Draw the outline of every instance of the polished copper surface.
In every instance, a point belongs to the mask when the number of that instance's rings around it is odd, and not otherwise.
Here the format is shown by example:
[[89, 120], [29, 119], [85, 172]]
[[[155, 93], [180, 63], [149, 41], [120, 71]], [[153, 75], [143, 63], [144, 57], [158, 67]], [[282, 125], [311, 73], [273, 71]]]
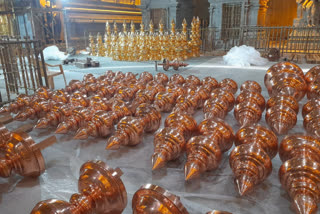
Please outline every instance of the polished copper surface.
[[189, 180], [197, 177], [205, 171], [209, 170], [213, 170], [217, 168], [221, 162], [222, 157], [222, 153], [226, 152], [232, 147], [234, 139], [234, 135], [232, 130], [230, 126], [224, 122], [218, 119], [212, 119], [208, 120], [205, 120], [200, 123], [199, 126], [200, 133], [205, 135], [193, 137], [187, 142], [186, 147], [187, 157], [187, 161], [185, 165], [185, 180]]
[[312, 214], [316, 213], [320, 197], [320, 188], [319, 190], [320, 182], [320, 165], [319, 163], [304, 157], [295, 157], [283, 163], [279, 170], [279, 177], [282, 187], [287, 191], [289, 195], [292, 200], [292, 204], [294, 209], [296, 213], [301, 214]]
[[236, 146], [231, 153], [229, 158], [230, 168], [232, 169], [234, 176], [234, 182], [236, 186], [238, 193], [242, 196], [248, 193], [253, 190], [255, 186], [262, 182], [271, 174], [272, 170], [272, 163], [270, 158], [266, 152], [262, 148], [256, 144], [241, 144], [243, 145]]
[[212, 210], [214, 211], [208, 212], [206, 213], [208, 214], [232, 214], [232, 213], [224, 211]]
[[88, 214], [92, 213], [101, 214], [115, 214], [122, 213], [127, 204], [127, 193], [124, 185], [120, 177], [124, 173], [118, 168], [114, 169], [110, 167], [102, 161], [88, 161], [81, 166], [78, 184], [79, 193], [73, 194], [71, 197], [69, 202], [55, 199], [51, 199], [39, 202], [36, 205], [31, 212], [31, 214], [47, 214], [51, 213], [70, 214]]
[[77, 80], [71, 80], [68, 85], [65, 89], [67, 93], [71, 94], [76, 91], [77, 91], [83, 87], [84, 85], [81, 81]]
[[29, 132], [33, 130], [33, 125], [31, 124], [27, 124], [23, 125], [11, 132], [6, 127], [6, 126], [1, 123], [0, 124], [0, 151], [6, 151], [7, 148], [12, 136], [12, 132], [25, 132]]
[[120, 119], [121, 119], [125, 116], [128, 116], [133, 114], [133, 113], [128, 104], [122, 100], [113, 98], [115, 99], [112, 100], [112, 111], [114, 112], [115, 118], [116, 118], [114, 123], [118, 123]]
[[116, 98], [121, 99], [125, 101], [130, 101], [134, 96], [135, 95], [134, 90], [131, 89], [125, 86], [120, 86], [122, 87], [118, 88], [114, 96]]
[[67, 118], [72, 115], [73, 105], [69, 103], [70, 104], [57, 103], [44, 117], [40, 118], [37, 122], [36, 128], [42, 129], [47, 127], [52, 126], [56, 127], [58, 124], [62, 122]]
[[138, 81], [146, 84], [147, 83], [153, 80], [153, 75], [151, 73], [144, 71], [146, 72], [142, 72], [139, 77]]
[[275, 157], [278, 151], [278, 139], [276, 135], [269, 129], [265, 127], [258, 124], [254, 124], [254, 125], [249, 126], [239, 129], [235, 136], [235, 145], [238, 146], [244, 144], [256, 144], [264, 150], [269, 156], [272, 160]]
[[285, 95], [292, 96], [299, 101], [303, 98], [307, 90], [307, 85], [304, 79], [304, 77], [301, 77], [296, 74], [284, 72], [278, 74], [273, 77], [270, 81], [271, 88], [267, 88], [270, 97], [280, 95]]
[[228, 106], [228, 112], [232, 110], [234, 106], [235, 101], [235, 97], [234, 97], [233, 93], [232, 93], [228, 91], [226, 91], [222, 89], [214, 89], [211, 94], [211, 98], [222, 97], [228, 102], [227, 108]]
[[158, 93], [162, 91], [165, 91], [165, 87], [161, 84], [158, 83], [154, 81], [150, 81], [146, 86], [146, 90], [150, 91], [151, 95], [152, 93], [152, 97], [153, 97]]
[[193, 85], [199, 86], [201, 84], [201, 80], [197, 77], [194, 75], [189, 75], [189, 76], [185, 78], [185, 82], [190, 84]]
[[90, 107], [95, 110], [103, 110], [108, 111], [112, 110], [112, 102], [106, 98], [98, 96], [92, 96], [91, 98], [90, 96], [89, 105]]
[[253, 91], [243, 90], [236, 99], [235, 104], [238, 104], [244, 102], [255, 102], [260, 107], [261, 111], [264, 111], [265, 107], [265, 100], [263, 96], [259, 93]]
[[7, 105], [0, 108], [0, 114], [9, 113], [13, 113], [15, 114], [22, 110], [26, 107], [30, 105], [34, 98], [35, 97], [28, 96], [24, 94], [20, 94], [16, 99], [16, 101], [12, 102]]
[[255, 81], [251, 80], [248, 80], [244, 82], [240, 87], [240, 92], [247, 91], [252, 91], [257, 93], [261, 93], [262, 92], [262, 88], [261, 88], [260, 84]]
[[101, 84], [99, 87], [98, 91], [96, 93], [97, 96], [103, 97], [109, 99], [114, 96], [115, 91], [116, 93], [117, 87], [114, 85], [105, 85]]
[[211, 91], [216, 88], [218, 88], [219, 84], [217, 80], [215, 78], [208, 76], [209, 77], [205, 77], [201, 82], [202, 85], [206, 87]]
[[114, 134], [107, 140], [107, 144], [106, 149], [109, 150], [115, 150], [119, 149], [121, 145], [126, 146], [133, 146], [138, 144], [141, 143], [142, 139], [142, 135], [144, 131], [144, 121], [140, 118], [138, 118], [130, 116], [125, 116], [127, 117], [122, 118], [117, 125], [117, 128]]
[[303, 125], [306, 131], [310, 134], [314, 135], [318, 137], [320, 137], [320, 109], [318, 108], [317, 108], [313, 110], [305, 116], [303, 121]]
[[299, 111], [299, 104], [295, 98], [291, 96], [283, 95], [280, 95], [272, 97], [267, 101], [266, 108], [267, 110], [272, 107], [276, 105], [285, 105], [289, 107], [295, 111], [297, 114]]
[[313, 98], [309, 100], [308, 101], [303, 107], [302, 110], [302, 116], [304, 117], [314, 109], [316, 109], [320, 108], [320, 99], [316, 98]]
[[3, 124], [7, 124], [13, 121], [13, 117], [9, 114], [1, 117], [0, 118], [0, 123]]
[[157, 73], [154, 77], [154, 81], [158, 82], [159, 84], [166, 85], [168, 83], [169, 79], [167, 75], [161, 72], [159, 73]]
[[81, 127], [83, 127], [87, 125], [88, 121], [90, 121], [94, 113], [94, 110], [90, 108], [81, 107], [77, 107], [72, 110], [72, 115], [70, 116], [64, 121], [59, 124], [55, 132], [57, 134], [65, 134], [69, 132], [71, 130], [75, 131]]
[[167, 127], [176, 127], [182, 130], [183, 134], [187, 141], [198, 129], [197, 124], [197, 123], [193, 117], [187, 114], [175, 112], [176, 113], [171, 113], [166, 119], [164, 123], [164, 126]]
[[139, 118], [142, 120], [143, 120], [144, 131], [148, 133], [152, 133], [156, 131], [160, 127], [161, 119], [161, 114], [159, 110], [154, 106], [152, 106], [149, 104], [143, 103], [138, 106], [135, 111], [134, 116]]
[[50, 111], [56, 104], [56, 102], [52, 100], [39, 99], [35, 99], [30, 106], [26, 108], [15, 116], [14, 119], [18, 121], [24, 121], [28, 119], [35, 120], [33, 119], [38, 119], [46, 115], [46, 113]]
[[95, 93], [99, 90], [99, 86], [100, 86], [98, 83], [94, 82], [88, 82], [86, 83], [85, 83], [83, 87], [80, 89], [79, 90], [81, 93], [87, 95], [88, 97], [97, 94]]
[[35, 91], [35, 97], [37, 98], [44, 99], [48, 100], [48, 99], [52, 98], [53, 93], [54, 92], [46, 87], [41, 87], [39, 88]]
[[68, 103], [70, 98], [70, 95], [66, 92], [63, 90], [57, 90], [53, 92], [52, 99], [53, 101], [63, 103]]
[[167, 85], [165, 89], [166, 91], [166, 92], [170, 93], [174, 95], [175, 99], [179, 96], [184, 94], [185, 92], [182, 86], [174, 84], [170, 84], [168, 85]]
[[233, 80], [229, 78], [225, 78], [227, 79], [223, 79], [219, 84], [219, 87], [220, 89], [228, 91], [234, 94], [237, 92], [238, 88], [238, 87], [237, 83]]
[[255, 102], [251, 100], [246, 100], [236, 105], [234, 109], [234, 116], [241, 126], [245, 126], [253, 124], [259, 122], [262, 116], [262, 111], [260, 106]]
[[83, 81], [85, 83], [94, 83], [98, 80], [94, 77], [94, 75], [90, 73], [85, 75], [84, 74]]
[[206, 119], [211, 118], [217, 118], [224, 119], [228, 113], [229, 102], [223, 97], [217, 97], [209, 99], [204, 103], [203, 111]]
[[161, 112], [168, 112], [172, 111], [172, 110], [176, 103], [175, 95], [172, 93], [164, 92], [160, 92], [156, 94], [155, 98], [154, 105], [158, 107]]
[[220, 138], [219, 142], [219, 146], [222, 152], [228, 151], [232, 146], [235, 137], [232, 129], [231, 126], [222, 120], [217, 118], [209, 118], [211, 119], [206, 119], [199, 123], [198, 128], [199, 133], [202, 135], [218, 136]]
[[267, 72], [264, 78], [264, 82], [266, 87], [268, 91], [271, 89], [272, 85], [270, 84], [270, 80], [276, 75], [283, 72], [296, 74], [302, 78], [304, 78], [304, 74], [301, 68], [297, 65], [291, 62], [280, 62], [270, 67]]
[[170, 81], [169, 84], [174, 84], [181, 85], [186, 82], [185, 81], [185, 80], [183, 76], [179, 74], [174, 74], [170, 77]]
[[160, 130], [155, 134], [154, 141], [154, 152], [152, 156], [152, 170], [155, 170], [161, 168], [165, 166], [166, 162], [177, 159], [182, 153], [183, 150], [186, 144], [186, 141], [184, 135], [183, 130], [177, 127], [173, 126], [171, 127], [166, 127]]
[[266, 114], [265, 119], [267, 123], [272, 130], [273, 131], [278, 134], [285, 134], [296, 125], [297, 119], [297, 115], [295, 111], [291, 108], [286, 105], [279, 104], [281, 105], [275, 105], [267, 110]]
[[188, 214], [188, 212], [181, 202], [179, 197], [160, 187], [155, 185], [149, 184], [144, 185], [137, 191], [135, 193], [132, 200], [132, 209], [134, 214], [144, 214], [148, 213], [159, 214]]
[[73, 106], [77, 107], [79, 106], [88, 107], [89, 105], [89, 101], [86, 95], [84, 95], [78, 91], [75, 92], [71, 95], [70, 102]]
[[83, 140], [88, 138], [89, 136], [98, 137], [106, 137], [111, 134], [114, 130], [114, 122], [116, 118], [113, 112], [111, 111], [106, 111], [100, 110], [96, 112], [95, 113], [91, 119], [87, 124], [85, 127], [82, 127], [78, 129], [75, 136], [74, 135], [74, 139], [79, 139]]
[[[154, 95], [154, 93], [148, 90], [144, 89], [140, 89], [135, 95], [135, 97], [131, 103], [130, 106], [130, 110], [131, 108], [133, 112], [140, 104], [147, 103], [149, 104], [153, 102], [155, 98]], [[159, 93], [161, 93], [160, 91]]]
[[319, 78], [317, 79], [312, 82], [308, 84], [307, 91], [307, 98], [310, 99], [315, 98], [319, 98], [320, 94], [320, 80]]
[[319, 139], [315, 137], [302, 134], [293, 134], [295, 135], [290, 135], [284, 138], [281, 142], [279, 149], [279, 155], [282, 162], [284, 162], [295, 157], [302, 157], [310, 159], [320, 163], [320, 141]]
[[188, 95], [181, 95], [177, 98], [176, 103], [176, 104], [173, 109], [173, 112], [181, 112], [186, 114], [193, 115], [195, 112], [199, 104], [199, 98], [198, 96]]
[[320, 66], [318, 65], [317, 65], [313, 67], [305, 74], [305, 79], [308, 84], [314, 81], [320, 77]]
[[4, 158], [0, 158], [0, 177], [10, 177], [13, 172], [14, 172], [22, 176], [32, 176], [30, 177], [38, 176], [43, 173], [45, 169], [45, 165], [43, 157], [40, 151], [56, 142], [56, 138], [53, 136], [48, 138], [37, 144], [36, 144], [29, 135], [24, 132], [12, 132], [10, 140], [7, 144], [6, 153]]

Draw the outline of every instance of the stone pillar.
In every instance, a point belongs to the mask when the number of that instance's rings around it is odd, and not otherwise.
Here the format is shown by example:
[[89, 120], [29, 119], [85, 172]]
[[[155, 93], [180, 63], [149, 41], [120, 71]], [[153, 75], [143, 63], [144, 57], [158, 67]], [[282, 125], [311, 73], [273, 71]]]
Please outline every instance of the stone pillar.
[[142, 17], [142, 21], [145, 26], [148, 26], [150, 19], [150, 7], [149, 7], [151, 0], [141, 0], [141, 5], [137, 6], [138, 7], [141, 9]]
[[210, 17], [209, 20], [209, 27], [221, 28], [222, 20], [222, 5], [224, 1], [220, 0], [209, 0], [210, 5], [209, 10]]
[[258, 17], [260, 6], [259, 0], [253, 0], [255, 1], [251, 1], [248, 8], [248, 26], [257, 26], [258, 22]]

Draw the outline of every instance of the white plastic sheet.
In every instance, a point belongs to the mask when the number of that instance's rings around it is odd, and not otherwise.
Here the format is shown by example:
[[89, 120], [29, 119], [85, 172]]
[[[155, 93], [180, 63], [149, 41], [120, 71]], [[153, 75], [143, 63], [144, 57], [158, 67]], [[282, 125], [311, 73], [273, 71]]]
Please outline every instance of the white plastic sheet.
[[237, 46], [233, 47], [223, 58], [225, 64], [233, 66], [240, 66], [244, 67], [245, 66], [256, 65], [261, 66], [267, 64], [268, 60], [262, 57], [261, 57], [260, 53], [253, 47], [244, 45], [239, 47]]
[[47, 47], [43, 50], [44, 58], [45, 61], [50, 60], [63, 60], [67, 59], [69, 55], [65, 55], [65, 53], [60, 51], [58, 47], [56, 46], [51, 46]]
[[[105, 151], [106, 139], [72, 140], [73, 132], [66, 135], [56, 135], [59, 142], [43, 151], [46, 162], [47, 170], [39, 178], [33, 179], [14, 176], [9, 179], [0, 179], [0, 214], [12, 214], [29, 213], [38, 201], [54, 198], [68, 200], [73, 193], [77, 192], [77, 182], [80, 167], [86, 160], [103, 160], [112, 167], [120, 167], [124, 173], [122, 178], [128, 193], [128, 204], [124, 212], [126, 214], [132, 213], [131, 200], [134, 193], [144, 184], [151, 183], [162, 187], [179, 196], [190, 214], [202, 214], [214, 209], [227, 211], [238, 214], [257, 214], [284, 213], [289, 214], [294, 213], [290, 208], [290, 200], [287, 194], [281, 187], [278, 177], [278, 170], [281, 164], [278, 154], [272, 161], [273, 165], [272, 174], [252, 193], [244, 197], [239, 197], [235, 190], [232, 173], [229, 166], [228, 157], [231, 150], [224, 154], [222, 163], [217, 170], [204, 173], [201, 178], [187, 182], [184, 181], [184, 170], [185, 154], [178, 160], [169, 162], [165, 168], [152, 172], [151, 157], [153, 150], [153, 134], [144, 135], [143, 142], [135, 147], [123, 147], [117, 151]], [[255, 80], [259, 82], [263, 88], [263, 95], [268, 98], [266, 90], [262, 83], [265, 72], [248, 70], [245, 75], [239, 71], [221, 72], [213, 71], [213, 76], [219, 81], [227, 77], [235, 79], [239, 85], [248, 79]], [[35, 130], [29, 134], [38, 142], [54, 133], [54, 128], [47, 130]], [[239, 127], [231, 111], [225, 119], [232, 127], [235, 133]], [[296, 133], [303, 132], [301, 114], [299, 113], [297, 125], [289, 133]], [[184, 72], [185, 76], [192, 74], [202, 77], [208, 76], [196, 69]], [[203, 113], [199, 110], [194, 116], [199, 123], [203, 118]], [[19, 122], [14, 122], [8, 125], [11, 129], [23, 124]], [[162, 114], [162, 124], [168, 114]], [[266, 126], [263, 114], [261, 124]], [[300, 110], [302, 104], [306, 102], [306, 98], [300, 102]], [[283, 138], [279, 136], [279, 142]]]

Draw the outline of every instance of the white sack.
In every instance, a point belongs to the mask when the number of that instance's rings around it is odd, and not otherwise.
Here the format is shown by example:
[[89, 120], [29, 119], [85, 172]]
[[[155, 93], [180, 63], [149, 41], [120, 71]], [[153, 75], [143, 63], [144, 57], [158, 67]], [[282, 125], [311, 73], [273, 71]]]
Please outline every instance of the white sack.
[[249, 46], [244, 45], [239, 47], [237, 46], [233, 47], [223, 58], [225, 64], [233, 66], [239, 66], [243, 67], [252, 65], [256, 65], [260, 66], [264, 65], [269, 61], [261, 56], [259, 52], [254, 48], [250, 46]]
[[50, 46], [48, 47], [43, 50], [44, 58], [45, 61], [50, 60], [63, 60], [67, 59], [69, 55], [65, 55], [64, 52], [60, 52], [58, 47], [56, 46]]

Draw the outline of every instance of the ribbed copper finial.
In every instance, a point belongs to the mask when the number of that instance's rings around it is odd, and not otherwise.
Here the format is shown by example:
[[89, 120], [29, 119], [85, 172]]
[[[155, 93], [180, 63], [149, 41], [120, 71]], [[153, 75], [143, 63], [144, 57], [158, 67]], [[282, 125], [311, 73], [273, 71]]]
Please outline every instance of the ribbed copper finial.
[[29, 124], [27, 124], [23, 125], [11, 132], [1, 123], [0, 124], [0, 151], [6, 151], [7, 147], [8, 149], [8, 144], [10, 141], [12, 136], [12, 132], [24, 132], [29, 132], [33, 130], [33, 125]]
[[103, 97], [109, 99], [114, 96], [115, 93], [117, 89], [118, 88], [114, 85], [104, 84], [100, 84], [99, 87], [98, 91], [96, 93], [97, 96]]
[[81, 166], [78, 184], [78, 189], [79, 193], [72, 195], [69, 202], [55, 199], [51, 199], [39, 202], [36, 205], [31, 212], [31, 214], [46, 214], [50, 213], [73, 214], [87, 214], [91, 213], [102, 214], [107, 214], [122, 213], [127, 204], [127, 193], [124, 185], [120, 177], [124, 173], [118, 168], [114, 169], [110, 167], [102, 161], [88, 161]]
[[7, 124], [13, 121], [13, 117], [9, 114], [6, 115], [1, 117], [0, 118], [0, 123], [3, 124]]
[[[134, 111], [137, 107], [138, 106], [143, 103], [148, 103], [148, 104], [152, 103], [155, 99], [154, 94], [153, 92], [145, 89], [139, 89], [135, 95], [135, 98], [133, 100], [130, 105], [131, 110]], [[161, 93], [160, 91], [159, 93]]]
[[22, 111], [15, 116], [14, 119], [18, 121], [24, 121], [28, 119], [32, 119], [31, 120], [40, 118], [46, 115], [46, 113], [50, 111], [56, 104], [56, 102], [51, 100], [39, 99], [37, 99], [33, 101], [32, 104], [23, 111]]
[[297, 65], [291, 62], [280, 62], [270, 67], [267, 72], [264, 78], [264, 82], [266, 87], [268, 91], [271, 90], [272, 86], [270, 83], [270, 80], [276, 75], [283, 72], [296, 74], [302, 78], [304, 78], [304, 74], [301, 68]]
[[125, 75], [125, 79], [124, 77], [125, 81], [127, 81], [136, 80], [136, 75], [137, 75], [139, 74], [135, 74], [131, 72], [126, 72]]
[[320, 66], [318, 65], [317, 65], [313, 67], [305, 74], [305, 79], [308, 84], [314, 81], [320, 77]]
[[126, 146], [133, 146], [138, 144], [141, 143], [142, 139], [142, 135], [144, 130], [144, 122], [141, 118], [131, 117], [133, 116], [128, 116], [123, 118], [122, 118], [117, 125], [117, 128], [114, 134], [107, 140], [107, 144], [106, 149], [109, 150], [115, 150], [119, 149], [121, 145]]
[[307, 90], [307, 85], [304, 79], [304, 77], [301, 77], [296, 74], [284, 72], [276, 75], [270, 80], [271, 89], [267, 89], [270, 97], [280, 95], [285, 95], [292, 96], [299, 101], [303, 98]]
[[146, 184], [141, 187], [134, 195], [132, 201], [132, 206], [133, 214], [155, 213], [160, 214], [165, 214], [169, 213], [174, 214], [188, 214], [188, 212], [181, 202], [179, 197], [160, 187], [155, 185], [150, 184]]
[[152, 170], [155, 170], [164, 167], [167, 162], [176, 159], [181, 155], [186, 143], [185, 137], [182, 129], [172, 126], [174, 127], [166, 127], [160, 130], [155, 134], [154, 141], [154, 152], [152, 156], [152, 166], [153, 166]]
[[12, 102], [9, 104], [0, 108], [0, 114], [9, 113], [13, 113], [15, 114], [22, 110], [26, 107], [30, 105], [32, 102], [34, 98], [35, 97], [28, 96], [24, 94], [20, 94], [16, 99], [16, 101]]
[[153, 98], [157, 93], [158, 93], [162, 91], [165, 91], [165, 87], [162, 85], [154, 81], [150, 81], [146, 86], [146, 90], [150, 91], [152, 95]]
[[212, 91], [209, 91], [202, 85], [199, 86], [189, 87], [187, 91], [187, 94], [193, 96], [198, 102], [196, 107], [198, 108], [202, 108], [206, 100], [210, 98], [211, 94], [209, 93]]
[[53, 106], [53, 107], [46, 115], [45, 117], [40, 118], [37, 122], [36, 128], [42, 129], [46, 128], [50, 126], [56, 127], [58, 124], [62, 122], [67, 118], [72, 115], [73, 105], [69, 103], [69, 104], [58, 103]]
[[183, 134], [187, 141], [188, 139], [198, 130], [197, 123], [193, 117], [187, 114], [175, 112], [176, 113], [171, 113], [166, 119], [164, 123], [164, 126], [167, 127], [176, 127], [182, 130]]
[[138, 106], [135, 111], [134, 116], [139, 118], [142, 120], [143, 120], [144, 131], [148, 133], [152, 133], [156, 131], [160, 127], [161, 119], [161, 114], [156, 107], [149, 104], [143, 103]]
[[198, 106], [199, 102], [199, 97], [197, 96], [192, 95], [188, 94], [189, 95], [181, 95], [177, 98], [176, 103], [172, 111], [175, 112], [181, 112], [189, 115], [193, 115], [195, 112]]
[[194, 137], [189, 140], [186, 145], [187, 157], [187, 161], [185, 165], [185, 180], [189, 180], [197, 177], [205, 171], [209, 170], [213, 170], [217, 168], [221, 162], [222, 154], [227, 151], [231, 148], [233, 144], [234, 136], [233, 132], [230, 126], [222, 121], [218, 119], [211, 119], [210, 121], [206, 120], [200, 123], [199, 126], [200, 132], [206, 133], [205, 135], [199, 136]]
[[262, 116], [262, 111], [259, 105], [255, 104], [257, 103], [251, 100], [249, 100], [240, 103], [235, 106], [234, 111], [234, 116], [241, 126], [246, 126], [259, 122]]
[[65, 89], [67, 93], [71, 94], [76, 91], [80, 90], [84, 85], [81, 81], [77, 80], [71, 80], [68, 85]]
[[65, 134], [69, 132], [71, 130], [75, 131], [81, 127], [82, 127], [86, 126], [89, 120], [91, 120], [92, 117], [94, 113], [94, 110], [90, 108], [81, 107], [77, 107], [72, 110], [72, 115], [69, 117], [63, 122], [59, 124], [55, 132], [57, 134]]
[[235, 94], [237, 92], [238, 88], [238, 87], [237, 83], [233, 80], [229, 78], [225, 78], [227, 79], [223, 79], [219, 84], [219, 87], [220, 89], [228, 91], [232, 93], [233, 94]]
[[166, 91], [167, 92], [174, 95], [175, 99], [181, 95], [183, 95], [185, 92], [182, 86], [173, 84], [168, 84], [170, 85], [167, 85], [165, 89]]
[[90, 96], [95, 95], [98, 90], [99, 90], [99, 86], [100, 86], [98, 83], [94, 82], [86, 82], [82, 88], [78, 90], [81, 92], [81, 93], [89, 97]]
[[313, 98], [309, 100], [308, 101], [303, 107], [302, 110], [302, 116], [304, 117], [314, 109], [320, 108], [320, 99], [316, 98]]
[[133, 98], [135, 94], [133, 90], [125, 86], [120, 86], [122, 87], [118, 88], [114, 96], [115, 98], [124, 100], [125, 101], [129, 101]]
[[278, 151], [278, 139], [276, 135], [269, 129], [265, 127], [258, 124], [255, 124], [250, 126], [244, 127], [238, 130], [235, 137], [235, 145], [238, 146], [244, 144], [256, 144], [264, 150], [269, 156], [272, 160], [275, 157]]
[[53, 93], [54, 92], [46, 87], [41, 87], [37, 89], [35, 93], [35, 97], [38, 98], [46, 99], [47, 100], [51, 98], [52, 98]]
[[154, 77], [154, 81], [155, 81], [160, 84], [165, 85], [168, 83], [169, 79], [167, 75], [161, 72], [159, 73], [157, 73]]
[[144, 71], [146, 72], [143, 72], [141, 73], [139, 78], [138, 81], [146, 84], [151, 81], [153, 80], [153, 75], [151, 73]]
[[248, 80], [246, 81], [242, 84], [240, 88], [240, 92], [246, 91], [250, 91], [255, 92], [260, 94], [262, 90], [261, 86], [260, 85], [260, 84], [255, 81], [251, 80]]
[[70, 98], [70, 95], [66, 92], [63, 90], [57, 90], [53, 92], [52, 99], [53, 101], [63, 103], [68, 103]]
[[179, 74], [174, 74], [170, 77], [170, 81], [169, 84], [173, 84], [176, 85], [174, 84], [179, 85], [183, 85], [181, 84], [185, 83], [185, 80], [183, 76]]
[[253, 91], [243, 90], [236, 99], [235, 104], [238, 104], [243, 102], [247, 102], [251, 101], [256, 103], [260, 107], [261, 111], [264, 111], [265, 107], [265, 100], [263, 96], [259, 93]]
[[297, 119], [297, 115], [295, 111], [291, 108], [286, 105], [280, 104], [272, 107], [267, 110], [266, 114], [265, 119], [270, 128], [276, 133], [282, 135], [280, 134], [285, 134], [296, 125]]
[[10, 142], [8, 142], [5, 157], [0, 158], [0, 177], [10, 177], [13, 171], [18, 174], [22, 176], [32, 176], [30, 177], [38, 176], [44, 172], [45, 168], [45, 163], [41, 151], [42, 150], [56, 142], [56, 138], [53, 136], [48, 138], [37, 144], [36, 144], [29, 135], [24, 132], [12, 132]]
[[107, 111], [99, 110], [93, 116], [86, 126], [84, 127], [79, 128], [74, 137], [74, 139], [79, 139], [83, 140], [88, 138], [89, 136], [98, 137], [106, 137], [111, 134], [114, 130], [114, 122], [116, 118], [115, 114], [111, 111]]
[[312, 214], [317, 212], [320, 195], [320, 188], [319, 190], [320, 182], [320, 164], [308, 158], [301, 156], [303, 157], [295, 157], [283, 163], [279, 170], [279, 178], [283, 188], [287, 191], [290, 197], [293, 201], [292, 202], [293, 207], [298, 214]]
[[266, 152], [262, 148], [256, 144], [243, 144], [234, 148], [230, 155], [229, 162], [234, 175], [234, 181], [238, 192], [241, 196], [246, 194], [251, 191], [254, 187], [266, 179], [270, 174], [272, 170], [272, 163], [270, 158]]
[[202, 86], [206, 87], [207, 88], [211, 91], [216, 88], [218, 88], [219, 84], [217, 80], [215, 78], [208, 76], [209, 77], [205, 77], [201, 82]]
[[86, 95], [81, 94], [79, 91], [74, 92], [71, 96], [70, 101], [70, 102], [73, 106], [77, 107], [81, 106], [84, 107], [88, 107], [89, 105], [89, 101]]
[[282, 162], [284, 162], [290, 159], [297, 157], [302, 157], [307, 158], [319, 163], [320, 161], [320, 140], [315, 137], [302, 134], [293, 134], [295, 135], [290, 135], [284, 138], [281, 142], [279, 149], [279, 155]]
[[153, 104], [158, 107], [161, 112], [168, 112], [172, 111], [172, 110], [176, 103], [175, 95], [172, 93], [164, 92], [160, 92], [156, 94], [154, 103]]
[[112, 110], [112, 102], [106, 98], [105, 98], [98, 96], [94, 96], [92, 97], [91, 97], [89, 101], [89, 105], [92, 109], [97, 110], [101, 110], [108, 111]]
[[319, 78], [308, 84], [307, 91], [307, 98], [310, 99], [315, 98], [319, 98], [320, 92], [320, 88], [319, 90], [320, 84], [320, 80]]
[[84, 74], [83, 80], [84, 84], [87, 83], [93, 83], [97, 82], [97, 80], [94, 76], [94, 75], [90, 73], [85, 75]]
[[226, 91], [222, 89], [214, 89], [211, 94], [211, 98], [222, 97], [223, 97], [227, 100], [228, 104], [228, 112], [229, 112], [233, 109], [235, 101], [235, 97], [234, 97], [233, 93], [232, 93], [228, 91]]
[[123, 117], [132, 115], [133, 113], [131, 109], [130, 109], [128, 104], [122, 100], [113, 98], [115, 99], [112, 100], [112, 110], [114, 113], [116, 117], [114, 123], [118, 123]]
[[291, 96], [283, 95], [280, 95], [272, 97], [267, 101], [266, 108], [267, 110], [272, 107], [276, 105], [285, 105], [289, 107], [295, 111], [297, 114], [299, 111], [299, 104], [295, 98]]
[[112, 82], [123, 82], [125, 79], [125, 74], [122, 72], [121, 71], [117, 71], [115, 74], [114, 78], [113, 78]]
[[310, 134], [314, 135], [318, 137], [320, 137], [320, 109], [318, 108], [316, 108], [314, 109], [304, 117], [303, 125], [306, 131]]
[[189, 75], [186, 79], [185, 77], [185, 82], [190, 84], [192, 85], [199, 86], [201, 84], [201, 80], [197, 77], [194, 75]]

